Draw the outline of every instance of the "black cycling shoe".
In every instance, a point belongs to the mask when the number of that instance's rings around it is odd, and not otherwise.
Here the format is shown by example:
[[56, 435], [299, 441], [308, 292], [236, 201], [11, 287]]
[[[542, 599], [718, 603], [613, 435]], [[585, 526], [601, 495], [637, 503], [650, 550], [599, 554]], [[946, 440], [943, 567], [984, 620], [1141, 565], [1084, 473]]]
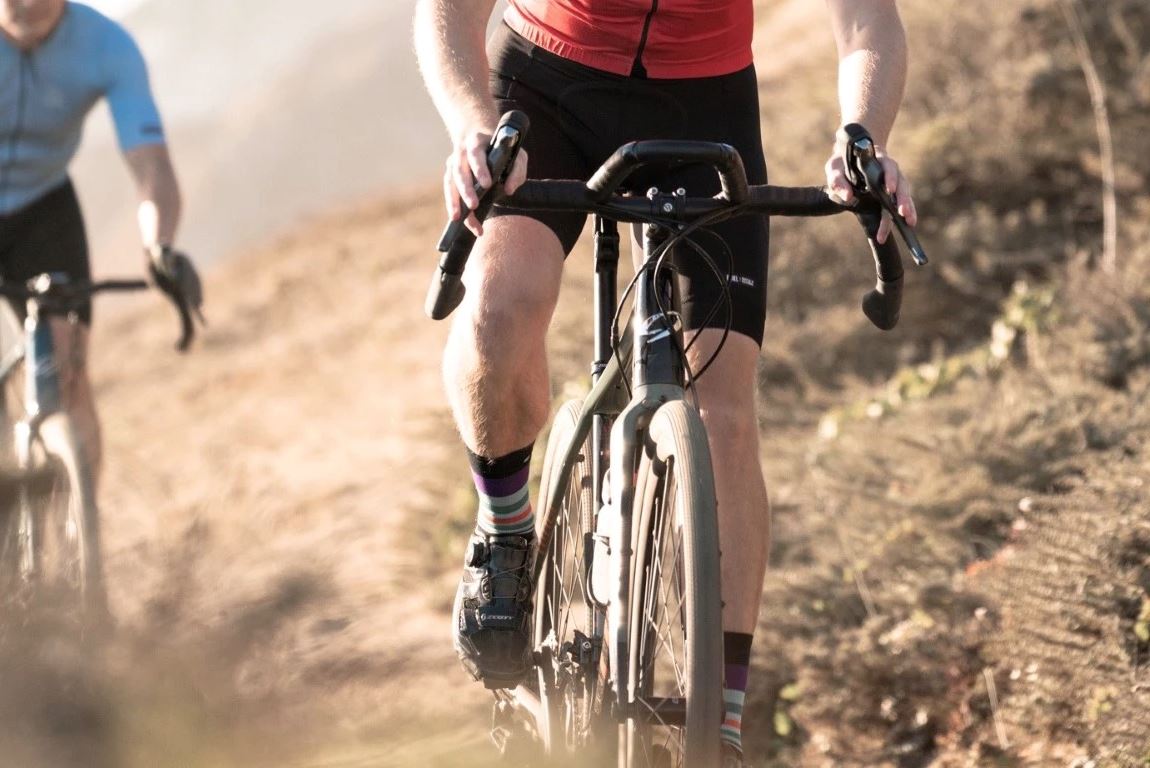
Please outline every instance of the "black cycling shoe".
[[489, 689], [513, 688], [523, 679], [531, 667], [532, 568], [535, 554], [535, 538], [533, 534], [494, 535], [475, 531], [470, 540], [453, 611], [455, 617], [454, 646], [465, 669]]

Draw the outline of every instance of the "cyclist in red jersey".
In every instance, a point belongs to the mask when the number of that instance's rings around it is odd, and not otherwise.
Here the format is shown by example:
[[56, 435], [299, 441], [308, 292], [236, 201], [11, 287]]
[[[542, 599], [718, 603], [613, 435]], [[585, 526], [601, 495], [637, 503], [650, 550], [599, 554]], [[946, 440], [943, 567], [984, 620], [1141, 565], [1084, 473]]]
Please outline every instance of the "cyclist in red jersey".
[[[532, 124], [506, 186], [511, 192], [527, 178], [586, 178], [617, 146], [635, 139], [670, 138], [728, 142], [740, 150], [750, 183], [766, 183], [756, 79], [751, 54], [753, 0], [512, 0], [497, 31], [485, 45], [485, 31], [496, 0], [417, 0], [415, 23], [416, 46], [425, 81], [453, 141], [443, 181], [448, 215], [459, 219], [462, 204], [477, 206], [474, 183], [491, 184], [484, 153], [498, 115], [510, 108], [525, 110]], [[467, 223], [480, 237], [465, 273], [466, 298], [455, 315], [443, 362], [447, 393], [471, 462], [480, 508], [455, 604], [455, 647], [466, 669], [490, 688], [514, 687], [529, 668], [530, 567], [535, 556], [534, 517], [526, 489], [530, 450], [548, 415], [550, 400], [544, 340], [558, 294], [563, 262], [584, 227], [581, 215], [546, 213], [514, 215], [496, 208], [481, 226], [472, 216]], [[754, 389], [766, 310], [767, 225], [761, 220], [745, 217], [713, 227], [716, 236], [699, 240], [718, 264], [729, 265], [727, 292], [697, 259], [682, 261], [683, 326], [695, 341], [687, 353], [694, 367], [709, 359], [719, 344], [729, 312], [732, 331], [710, 371], [695, 384], [711, 443], [720, 521], [725, 665], [724, 768], [742, 766], [741, 717], [752, 636], [757, 621], [769, 541], [769, 508], [760, 465]], [[895, 0], [826, 0], [839, 53], [839, 97], [842, 123], [861, 123], [885, 146], [901, 101], [906, 75], [906, 40]], [[917, 221], [909, 184], [894, 161], [879, 149], [889, 189], [911, 226]], [[684, 169], [671, 170], [664, 189], [685, 186], [703, 195], [715, 175]], [[844, 201], [852, 196], [837, 146], [825, 168], [828, 186]], [[878, 239], [890, 236], [890, 222], [884, 222]]]
[[752, 64], [753, 0], [625, 0], [609, 4], [587, 0], [511, 0], [504, 19], [508, 26], [531, 43], [563, 57], [594, 68], [621, 75], [640, 75], [636, 67], [647, 77], [661, 79], [706, 77], [740, 70]]

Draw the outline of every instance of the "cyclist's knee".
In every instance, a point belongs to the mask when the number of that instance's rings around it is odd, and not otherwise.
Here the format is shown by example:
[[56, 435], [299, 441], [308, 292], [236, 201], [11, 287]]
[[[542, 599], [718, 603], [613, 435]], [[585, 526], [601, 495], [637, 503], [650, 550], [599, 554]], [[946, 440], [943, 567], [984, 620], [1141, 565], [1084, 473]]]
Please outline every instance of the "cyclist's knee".
[[555, 306], [555, 300], [550, 294], [535, 287], [507, 287], [479, 296], [471, 311], [471, 319], [476, 329], [476, 335], [481, 341], [488, 340], [493, 343], [506, 343], [521, 338], [532, 338], [545, 333]]
[[731, 443], [744, 446], [758, 441], [757, 419], [753, 402], [716, 402], [710, 405], [704, 404], [700, 410], [702, 418], [713, 446], [717, 443]]
[[474, 294], [470, 310], [478, 321], [512, 333], [519, 327], [540, 328], [547, 324], [558, 300], [563, 263], [562, 251], [554, 234], [536, 221], [496, 219], [468, 269], [474, 269], [469, 288]]
[[473, 326], [476, 338], [481, 343], [486, 340], [492, 343], [513, 343], [518, 339], [543, 338], [557, 303], [558, 288], [545, 285], [542, 280], [533, 284], [529, 281], [517, 281], [513, 285], [488, 285], [474, 297], [468, 308], [465, 320]]

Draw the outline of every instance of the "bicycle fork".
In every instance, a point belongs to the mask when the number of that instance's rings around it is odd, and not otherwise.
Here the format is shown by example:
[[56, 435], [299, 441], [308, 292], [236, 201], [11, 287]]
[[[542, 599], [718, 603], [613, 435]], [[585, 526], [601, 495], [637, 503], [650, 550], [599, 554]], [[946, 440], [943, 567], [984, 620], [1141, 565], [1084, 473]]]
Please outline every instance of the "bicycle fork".
[[[24, 407], [26, 416], [14, 425], [16, 467], [25, 472], [32, 472], [36, 459], [33, 446], [41, 424], [46, 417], [60, 409], [61, 401], [58, 369], [55, 359], [54, 341], [50, 323], [41, 321], [38, 304], [29, 300], [25, 329], [24, 361], [25, 365]], [[39, 491], [25, 483], [20, 486], [17, 502], [17, 550], [19, 558], [19, 573], [25, 581], [34, 578], [39, 566], [37, 555], [39, 543], [36, 539], [36, 526], [32, 516], [33, 505], [32, 494]]]
[[[619, 241], [616, 223], [596, 218], [596, 357], [592, 373], [593, 387], [583, 403], [582, 418], [565, 450], [560, 478], [553, 488], [544, 489], [547, 516], [539, 540], [540, 552], [549, 545], [556, 514], [566, 489], [564, 482], [589, 432], [592, 440], [593, 502], [604, 505], [595, 513], [594, 530], [585, 532], [584, 562], [586, 583], [610, 585], [601, 590], [592, 589], [588, 608], [596, 618], [590, 639], [593, 650], [607, 648], [617, 713], [623, 718], [633, 705], [628, 687], [629, 633], [631, 614], [630, 578], [633, 554], [633, 511], [642, 438], [656, 410], [669, 401], [683, 398], [680, 328], [677, 317], [666, 314], [661, 307], [673, 305], [674, 277], [668, 270], [657, 276], [651, 266], [654, 255], [670, 234], [663, 228], [648, 228], [645, 239], [645, 266], [637, 286], [634, 321], [622, 343], [631, 350], [632, 371], [623, 371], [614, 353], [612, 330]], [[598, 675], [598, 653], [592, 653], [581, 666], [585, 677]], [[628, 404], [623, 377], [629, 375], [634, 396]], [[536, 563], [534, 576], [537, 584], [543, 559]], [[607, 638], [606, 627], [611, 626], [612, 636]], [[606, 567], [605, 579], [597, 576]], [[606, 425], [613, 420], [609, 435]]]
[[630, 657], [631, 591], [630, 578], [634, 553], [634, 515], [637, 473], [643, 444], [642, 438], [654, 414], [663, 404], [683, 397], [684, 363], [681, 357], [680, 325], [677, 318], [664, 313], [663, 307], [674, 306], [675, 280], [670, 270], [657, 274], [653, 266], [656, 254], [670, 236], [669, 231], [658, 225], [645, 225], [644, 230], [644, 257], [641, 275], [637, 283], [632, 328], [632, 400], [613, 423], [610, 438], [610, 502], [616, 523], [610, 531], [610, 568], [614, 590], [607, 608], [607, 619], [614, 635], [609, 650], [618, 713], [625, 717], [634, 705], [628, 683]]

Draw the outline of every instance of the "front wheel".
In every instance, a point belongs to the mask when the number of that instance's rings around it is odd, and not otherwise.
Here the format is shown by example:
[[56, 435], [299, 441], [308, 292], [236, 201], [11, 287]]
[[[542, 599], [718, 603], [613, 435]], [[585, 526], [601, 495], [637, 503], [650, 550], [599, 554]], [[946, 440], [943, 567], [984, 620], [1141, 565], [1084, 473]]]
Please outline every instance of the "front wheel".
[[619, 755], [622, 768], [653, 767], [711, 768], [718, 765], [722, 716], [723, 657], [717, 509], [708, 441], [699, 415], [682, 400], [662, 405], [650, 423], [646, 448], [641, 458], [635, 498], [637, 522], [632, 577], [626, 742]]
[[107, 606], [99, 533], [99, 522], [92, 474], [70, 420], [66, 414], [58, 413], [48, 417], [39, 427], [39, 444], [32, 447], [31, 460], [41, 478], [24, 489], [21, 500], [21, 515], [28, 530], [21, 539], [30, 550], [23, 553], [32, 608], [49, 610], [79, 621], [84, 626], [99, 625], [107, 616]]

